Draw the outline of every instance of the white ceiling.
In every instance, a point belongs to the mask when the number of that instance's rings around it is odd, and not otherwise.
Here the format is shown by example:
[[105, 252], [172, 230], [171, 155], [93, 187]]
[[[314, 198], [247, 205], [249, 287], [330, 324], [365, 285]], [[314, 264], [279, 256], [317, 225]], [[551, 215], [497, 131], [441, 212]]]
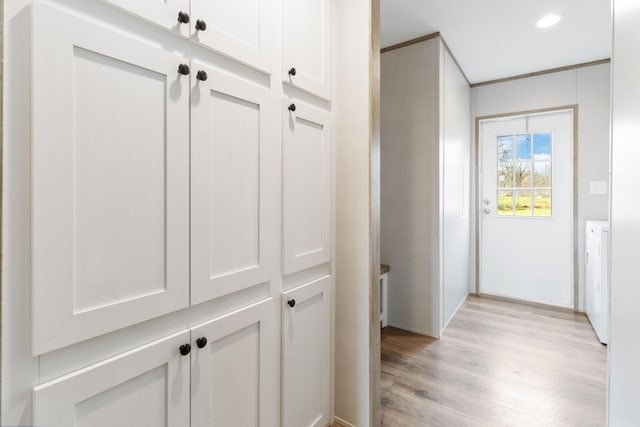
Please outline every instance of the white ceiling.
[[[611, 23], [610, 0], [381, 0], [381, 46], [385, 47], [438, 31], [443, 36], [471, 83], [475, 83], [543, 70], [608, 58], [611, 56]], [[556, 26], [545, 29], [538, 29], [535, 24], [540, 18], [549, 13], [563, 14], [563, 19]]]

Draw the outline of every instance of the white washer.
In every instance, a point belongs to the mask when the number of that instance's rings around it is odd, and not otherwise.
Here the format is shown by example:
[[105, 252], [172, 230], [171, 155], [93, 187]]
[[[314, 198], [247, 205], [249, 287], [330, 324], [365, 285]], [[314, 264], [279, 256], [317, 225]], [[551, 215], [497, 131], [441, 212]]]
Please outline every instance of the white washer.
[[586, 313], [599, 340], [604, 344], [608, 343], [609, 314], [609, 261], [608, 257], [609, 239], [609, 225], [608, 221], [586, 221], [586, 251], [585, 255], [586, 287]]

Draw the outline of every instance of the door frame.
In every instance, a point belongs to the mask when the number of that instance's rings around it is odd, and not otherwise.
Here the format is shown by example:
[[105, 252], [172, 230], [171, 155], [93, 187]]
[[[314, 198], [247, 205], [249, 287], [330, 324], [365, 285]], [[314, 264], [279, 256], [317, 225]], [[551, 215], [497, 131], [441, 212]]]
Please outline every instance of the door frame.
[[481, 210], [480, 189], [480, 122], [508, 118], [514, 118], [521, 116], [539, 115], [546, 113], [558, 113], [571, 110], [573, 126], [572, 169], [573, 178], [571, 184], [572, 201], [571, 205], [572, 213], [571, 217], [572, 227], [571, 251], [573, 255], [572, 283], [573, 291], [573, 311], [578, 311], [579, 303], [579, 262], [580, 258], [578, 252], [578, 199], [577, 195], [578, 183], [578, 138], [578, 104], [560, 106], [482, 116], [475, 116], [475, 133], [474, 152], [475, 160], [474, 169], [475, 187], [474, 191], [475, 199], [474, 209], [475, 219], [475, 295], [481, 295], [480, 288], [481, 235], [480, 230], [480, 214]]

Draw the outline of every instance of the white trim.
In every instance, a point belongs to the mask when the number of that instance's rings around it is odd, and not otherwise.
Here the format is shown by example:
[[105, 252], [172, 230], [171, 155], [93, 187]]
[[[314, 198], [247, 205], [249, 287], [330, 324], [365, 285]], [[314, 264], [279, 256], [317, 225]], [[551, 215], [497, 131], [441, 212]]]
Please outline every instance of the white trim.
[[339, 423], [345, 427], [356, 427], [355, 425], [348, 422], [336, 416], [334, 418], [334, 422], [338, 422]]
[[441, 337], [445, 330], [448, 326], [452, 319], [456, 316], [458, 312], [466, 302], [468, 298], [469, 294], [468, 292], [465, 297], [460, 303], [449, 318], [445, 323], [443, 328], [440, 333]]
[[418, 334], [433, 338], [439, 339], [441, 337], [439, 336], [434, 336], [426, 331], [408, 327], [400, 325], [395, 323], [389, 322], [388, 326], [399, 329]]

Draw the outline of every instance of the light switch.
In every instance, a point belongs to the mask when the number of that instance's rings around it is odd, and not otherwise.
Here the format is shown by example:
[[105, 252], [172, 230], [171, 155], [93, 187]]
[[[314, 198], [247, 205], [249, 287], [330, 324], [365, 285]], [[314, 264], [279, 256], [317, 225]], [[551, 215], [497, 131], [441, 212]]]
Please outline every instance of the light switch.
[[590, 194], [595, 195], [604, 195], [608, 194], [608, 182], [606, 181], [591, 181], [590, 184]]

